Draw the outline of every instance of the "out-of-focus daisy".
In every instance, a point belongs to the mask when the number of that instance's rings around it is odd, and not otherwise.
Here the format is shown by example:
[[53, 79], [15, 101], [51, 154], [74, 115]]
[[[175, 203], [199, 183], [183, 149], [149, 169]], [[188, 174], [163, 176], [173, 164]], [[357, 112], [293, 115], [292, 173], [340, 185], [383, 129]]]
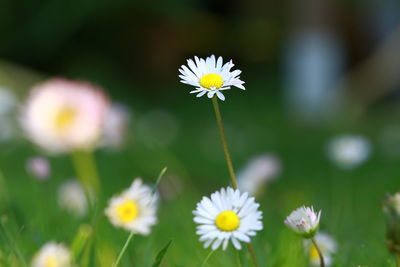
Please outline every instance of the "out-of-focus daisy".
[[86, 195], [84, 190], [80, 184], [75, 180], [68, 180], [60, 185], [58, 192], [58, 202], [61, 208], [62, 209], [78, 217], [82, 217], [86, 215], [88, 210], [88, 203]]
[[306, 238], [310, 238], [314, 236], [318, 230], [319, 226], [321, 211], [315, 213], [313, 207], [303, 207], [305, 206], [299, 208], [294, 211], [286, 218], [285, 223], [290, 228], [295, 232], [301, 235]]
[[124, 143], [126, 139], [127, 127], [128, 129], [130, 118], [131, 118], [130, 113], [128, 107], [121, 104], [112, 104], [106, 113], [106, 117], [104, 122], [103, 127], [102, 145], [106, 147], [117, 148], [121, 147]]
[[52, 79], [36, 86], [32, 90], [24, 107], [21, 118], [21, 124], [28, 138], [36, 144], [48, 151], [53, 152], [67, 152], [73, 150], [93, 149], [96, 145], [100, 137], [105, 116], [108, 106], [108, 102], [102, 91], [98, 88], [88, 83], [71, 81], [60, 79]]
[[40, 180], [44, 180], [48, 179], [51, 172], [50, 165], [48, 159], [43, 157], [32, 157], [27, 160], [26, 165], [27, 172], [36, 178]]
[[331, 160], [339, 167], [345, 169], [354, 169], [368, 159], [370, 153], [371, 147], [370, 142], [365, 138], [360, 136], [350, 135], [346, 135], [335, 138], [329, 143], [328, 150], [328, 155]]
[[133, 182], [131, 186], [120, 194], [111, 198], [105, 212], [111, 223], [115, 226], [123, 228], [129, 231], [144, 235], [148, 235], [150, 232], [150, 228], [157, 223], [156, 210], [157, 212], [157, 197], [152, 193], [152, 189], [148, 186], [143, 184], [141, 179], [137, 178]]
[[[329, 235], [325, 233], [321, 232], [318, 232], [315, 237], [315, 241], [317, 244], [323, 256], [324, 260], [325, 266], [331, 266], [333, 262], [333, 256], [337, 251], [337, 242]], [[309, 255], [310, 262], [312, 266], [320, 266], [320, 258], [317, 249], [312, 243], [311, 241], [307, 239], [308, 240], [304, 240], [304, 245], [306, 253]]]
[[393, 195], [388, 195], [384, 203], [384, 208], [386, 212], [392, 212], [400, 218], [400, 192], [398, 192]]
[[277, 177], [281, 170], [281, 164], [279, 160], [276, 156], [272, 155], [264, 154], [265, 155], [260, 155], [251, 159], [243, 169], [239, 171], [237, 176], [238, 188], [243, 192], [247, 192], [254, 196], [262, 189], [263, 185], [271, 181]]
[[229, 187], [226, 189], [222, 189], [212, 194], [210, 198], [205, 197], [197, 204], [197, 208], [193, 212], [194, 216], [194, 221], [198, 224], [196, 233], [200, 236], [200, 241], [204, 242], [204, 248], [211, 246], [214, 251], [222, 244], [223, 251], [227, 248], [228, 242], [231, 241], [234, 247], [239, 250], [241, 247], [240, 241], [250, 243], [250, 237], [256, 235], [256, 231], [263, 230], [262, 217], [262, 212], [258, 210], [259, 204], [255, 202], [253, 197], [249, 197], [248, 192], [242, 193], [238, 190], [234, 190]]
[[4, 87], [0, 87], [0, 126], [1, 124], [0, 131], [0, 142], [7, 142], [19, 135], [18, 134], [18, 131], [15, 118], [15, 114], [18, 106], [18, 102], [17, 97], [12, 90]]
[[50, 242], [45, 244], [35, 256], [32, 262], [32, 267], [72, 267], [71, 258], [71, 254], [68, 248], [63, 245], [64, 244], [59, 244], [54, 242]]
[[221, 91], [231, 89], [231, 85], [239, 88], [245, 90], [244, 83], [240, 78], [241, 71], [237, 70], [231, 71], [231, 69], [234, 65], [232, 60], [224, 64], [222, 57], [218, 57], [218, 59], [213, 55], [205, 59], [194, 56], [194, 62], [191, 58], [187, 60], [187, 66], [183, 65], [179, 68], [181, 82], [195, 87], [197, 88], [189, 93], [197, 93], [197, 98], [207, 94], [208, 98], [212, 98], [215, 94], [220, 100], [225, 100], [225, 98]]

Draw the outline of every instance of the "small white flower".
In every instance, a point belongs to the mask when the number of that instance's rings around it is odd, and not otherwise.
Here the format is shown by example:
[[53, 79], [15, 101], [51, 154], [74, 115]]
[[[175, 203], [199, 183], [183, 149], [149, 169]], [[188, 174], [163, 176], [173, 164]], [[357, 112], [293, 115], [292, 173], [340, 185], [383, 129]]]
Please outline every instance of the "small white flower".
[[122, 146], [125, 141], [130, 119], [130, 113], [128, 107], [121, 104], [112, 104], [106, 113], [106, 117], [103, 126], [103, 134], [101, 144], [106, 147], [114, 148], [118, 148]]
[[241, 71], [237, 70], [231, 71], [231, 69], [234, 65], [231, 60], [223, 65], [223, 58], [219, 56], [217, 60], [214, 54], [204, 60], [203, 58], [194, 57], [194, 62], [191, 58], [187, 60], [187, 66], [183, 65], [179, 68], [181, 82], [195, 87], [197, 88], [189, 93], [197, 93], [197, 98], [207, 94], [208, 98], [212, 98], [215, 94], [220, 100], [225, 100], [225, 98], [221, 91], [231, 89], [231, 85], [239, 88], [245, 90], [244, 83], [240, 78]]
[[43, 157], [32, 157], [27, 160], [26, 164], [26, 168], [29, 174], [33, 175], [36, 178], [40, 180], [47, 180], [51, 172], [50, 165], [48, 159]]
[[197, 204], [197, 208], [193, 212], [194, 216], [194, 221], [198, 224], [196, 233], [200, 236], [200, 241], [204, 242], [205, 249], [211, 245], [211, 249], [216, 250], [222, 243], [222, 249], [226, 250], [229, 240], [237, 250], [241, 249], [241, 245], [239, 241], [249, 243], [251, 236], [256, 236], [256, 231], [263, 230], [262, 217], [262, 212], [258, 210], [259, 204], [255, 202], [253, 197], [249, 197], [248, 193], [241, 194], [239, 190], [234, 190], [229, 187], [227, 189], [223, 188], [219, 191], [212, 194], [210, 198], [205, 197]]
[[68, 248], [63, 245], [64, 244], [60, 244], [53, 242], [46, 243], [34, 257], [32, 263], [32, 267], [72, 267], [71, 258], [71, 254]]
[[58, 202], [61, 208], [74, 215], [78, 217], [82, 217], [87, 214], [88, 206], [88, 202], [84, 190], [80, 184], [75, 180], [68, 180], [62, 184], [59, 188], [58, 193]]
[[303, 207], [305, 206], [299, 208], [294, 211], [286, 218], [285, 223], [290, 228], [297, 233], [305, 237], [305, 238], [309, 238], [313, 237], [318, 230], [321, 212], [321, 211], [315, 213], [313, 207]]
[[70, 81], [62, 79], [52, 79], [36, 86], [33, 88], [23, 109], [21, 120], [22, 127], [30, 140], [47, 151], [55, 153], [68, 152], [72, 150], [93, 149], [97, 144], [101, 135], [102, 130], [102, 126], [108, 106], [108, 102], [102, 91], [98, 88], [87, 83], [81, 82]]
[[243, 192], [247, 192], [251, 195], [255, 196], [259, 193], [261, 188], [268, 182], [271, 181], [277, 177], [281, 170], [281, 164], [279, 160], [276, 156], [270, 155], [264, 154], [266, 155], [260, 155], [250, 160], [244, 168], [238, 172], [237, 179], [238, 184], [238, 188]]
[[[331, 266], [333, 262], [333, 256], [337, 251], [337, 242], [329, 235], [325, 233], [321, 232], [318, 232], [314, 238], [323, 256], [325, 264], [325, 266]], [[308, 240], [304, 240], [304, 245], [306, 253], [308, 254], [310, 258], [310, 262], [312, 266], [320, 266], [320, 260], [318, 252], [316, 248], [312, 243], [311, 241], [307, 239]]]
[[113, 225], [119, 227], [126, 229], [124, 230], [132, 231], [139, 234], [146, 235], [150, 234], [150, 228], [157, 223], [156, 211], [157, 209], [157, 196], [152, 193], [152, 190], [149, 186], [142, 184], [142, 179], [138, 178], [133, 181], [131, 186], [119, 195], [112, 197], [105, 211], [106, 214]]
[[371, 146], [369, 142], [366, 138], [359, 136], [346, 135], [348, 136], [341, 136], [334, 139], [329, 143], [328, 150], [328, 155], [331, 160], [341, 168], [346, 169], [354, 169], [368, 159], [369, 153], [370, 155]]

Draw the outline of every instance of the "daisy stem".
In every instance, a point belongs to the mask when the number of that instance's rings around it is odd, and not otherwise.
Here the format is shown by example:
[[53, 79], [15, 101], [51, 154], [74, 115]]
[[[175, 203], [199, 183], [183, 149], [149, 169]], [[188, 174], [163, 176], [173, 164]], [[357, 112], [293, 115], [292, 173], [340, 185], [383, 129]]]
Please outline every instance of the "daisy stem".
[[212, 99], [214, 109], [219, 130], [223, 148], [228, 167], [231, 178], [232, 184], [234, 189], [237, 189], [237, 185], [235, 173], [233, 167], [232, 161], [230, 155], [225, 135], [224, 127], [223, 126], [222, 119], [219, 107], [218, 100], [216, 96], [215, 95]]
[[212, 255], [215, 251], [216, 250], [211, 250], [202, 263], [200, 267], [202, 267], [206, 266], [207, 262]]
[[86, 192], [88, 199], [93, 200], [91, 194], [92, 190], [94, 190], [95, 196], [99, 197], [98, 196], [100, 189], [100, 184], [96, 166], [95, 161], [93, 155], [90, 151], [76, 151], [72, 153], [72, 159], [74, 166], [76, 172], [79, 180]]
[[254, 250], [254, 249], [251, 243], [247, 243], [247, 247], [251, 256], [253, 263], [253, 264], [255, 267], [259, 267], [258, 262], [257, 264], [256, 256]]
[[129, 244], [135, 233], [135, 232], [132, 231], [128, 237], [119, 255], [118, 256], [117, 260], [113, 263], [112, 267], [117, 267], [119, 263]]
[[321, 251], [316, 241], [315, 242], [315, 238], [311, 238], [311, 240], [317, 251], [320, 259], [320, 267], [325, 267], [324, 259]]

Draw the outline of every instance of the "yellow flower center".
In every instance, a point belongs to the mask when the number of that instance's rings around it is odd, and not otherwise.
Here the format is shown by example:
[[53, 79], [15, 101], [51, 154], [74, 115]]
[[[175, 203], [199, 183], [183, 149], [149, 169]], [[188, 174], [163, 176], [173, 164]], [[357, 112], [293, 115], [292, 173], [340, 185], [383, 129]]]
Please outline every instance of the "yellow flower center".
[[226, 211], [224, 211], [219, 214], [218, 215], [215, 220], [216, 225], [220, 230], [225, 231], [232, 231], [236, 230], [239, 226], [240, 222], [240, 220], [237, 214], [234, 212], [230, 210]]
[[55, 258], [51, 256], [49, 256], [48, 258], [47, 256], [45, 263], [45, 267], [57, 267], [57, 264]]
[[57, 114], [55, 118], [55, 126], [57, 130], [63, 130], [69, 126], [73, 123], [76, 117], [77, 113], [75, 109], [70, 107], [65, 107], [61, 109], [60, 109]]
[[128, 223], [131, 222], [137, 218], [139, 211], [137, 206], [135, 202], [133, 201], [128, 200], [121, 204], [122, 205], [117, 206], [117, 212], [119, 220], [124, 223]]
[[314, 262], [315, 261], [319, 261], [319, 255], [317, 250], [315, 246], [312, 244], [310, 248], [310, 260]]
[[205, 88], [209, 89], [213, 89], [222, 87], [223, 83], [224, 83], [223, 79], [220, 75], [212, 73], [211, 73], [203, 76], [202, 77], [200, 80], [200, 85]]

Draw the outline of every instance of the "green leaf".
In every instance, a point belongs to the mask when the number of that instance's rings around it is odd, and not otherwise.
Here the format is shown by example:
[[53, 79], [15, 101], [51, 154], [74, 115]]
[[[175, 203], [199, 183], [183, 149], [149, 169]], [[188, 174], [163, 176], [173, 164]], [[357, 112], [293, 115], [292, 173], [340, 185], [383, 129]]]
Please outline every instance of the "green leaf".
[[172, 240], [170, 240], [158, 253], [155, 260], [154, 265], [153, 263], [152, 267], [156, 267], [160, 266], [161, 262], [170, 246], [172, 242]]

